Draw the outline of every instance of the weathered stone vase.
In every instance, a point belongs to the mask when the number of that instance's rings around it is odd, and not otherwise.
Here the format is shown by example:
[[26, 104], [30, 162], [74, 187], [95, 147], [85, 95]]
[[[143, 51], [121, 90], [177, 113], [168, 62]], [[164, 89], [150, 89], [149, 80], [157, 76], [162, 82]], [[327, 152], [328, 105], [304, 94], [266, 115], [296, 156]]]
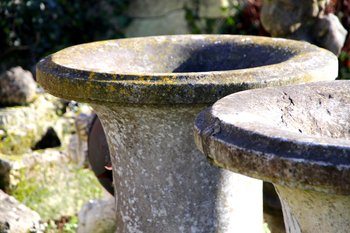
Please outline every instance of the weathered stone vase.
[[350, 98], [350, 81], [333, 81], [282, 87], [251, 90], [230, 95], [216, 102], [213, 107], [199, 114], [196, 120], [195, 135], [197, 145], [214, 163], [229, 170], [273, 183], [281, 199], [285, 223], [287, 232], [294, 233], [302, 232], [311, 233], [325, 232], [330, 233], [344, 233], [349, 232], [350, 226]]
[[247, 89], [335, 79], [337, 72], [337, 58], [328, 52], [306, 43], [270, 38], [226, 35], [180, 35], [111, 40], [80, 45], [67, 48], [43, 59], [37, 64], [37, 80], [49, 93], [64, 98], [90, 103], [100, 118], [106, 133], [112, 159], [117, 221], [117, 232], [202, 232], [262, 232], [262, 202], [261, 181], [236, 174], [210, 165], [196, 148], [193, 138], [193, 122], [197, 113], [202, 109], [228, 94]]

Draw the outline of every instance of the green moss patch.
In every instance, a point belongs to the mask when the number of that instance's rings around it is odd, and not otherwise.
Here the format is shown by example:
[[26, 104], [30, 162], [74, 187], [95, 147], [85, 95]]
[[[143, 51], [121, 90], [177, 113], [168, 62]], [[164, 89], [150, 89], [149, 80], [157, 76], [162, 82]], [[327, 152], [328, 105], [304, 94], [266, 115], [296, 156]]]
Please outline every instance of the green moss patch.
[[82, 205], [89, 200], [92, 199], [101, 197], [102, 193], [102, 189], [92, 171], [88, 169], [82, 168], [74, 164], [56, 161], [44, 164], [37, 164], [28, 168], [23, 168], [12, 171], [11, 175], [12, 185], [11, 190], [14, 197], [27, 206], [39, 213], [44, 220], [53, 219], [58, 219], [62, 216], [71, 216], [78, 212]]

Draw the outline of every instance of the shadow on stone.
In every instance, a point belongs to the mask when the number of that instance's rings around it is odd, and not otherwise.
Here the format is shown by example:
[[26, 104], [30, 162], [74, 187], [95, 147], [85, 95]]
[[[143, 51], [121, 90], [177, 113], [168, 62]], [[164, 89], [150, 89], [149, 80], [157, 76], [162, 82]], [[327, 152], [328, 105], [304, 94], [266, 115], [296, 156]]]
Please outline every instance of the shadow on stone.
[[263, 203], [264, 217], [264, 221], [267, 222], [269, 228], [272, 233], [284, 233], [285, 231], [282, 208], [278, 195], [272, 183], [267, 182], [263, 182]]
[[112, 171], [105, 168], [111, 163], [111, 159], [106, 137], [101, 123], [97, 116], [98, 115], [94, 115], [88, 135], [88, 157], [89, 163], [91, 167], [99, 181], [102, 185], [110, 194], [114, 195], [113, 178]]
[[279, 50], [271, 46], [259, 45], [248, 43], [244, 44], [238, 43], [229, 43], [219, 43], [218, 44], [201, 46], [202, 45], [194, 45], [193, 49], [188, 58], [176, 68], [172, 71], [176, 73], [189, 72], [198, 72], [221, 71], [244, 69], [280, 63], [287, 60], [293, 56], [293, 52], [285, 49], [283, 50]]
[[61, 142], [55, 130], [51, 127], [49, 127], [47, 131], [40, 141], [39, 140], [33, 148], [31, 149], [36, 150], [37, 150], [49, 148], [59, 147], [61, 146]]

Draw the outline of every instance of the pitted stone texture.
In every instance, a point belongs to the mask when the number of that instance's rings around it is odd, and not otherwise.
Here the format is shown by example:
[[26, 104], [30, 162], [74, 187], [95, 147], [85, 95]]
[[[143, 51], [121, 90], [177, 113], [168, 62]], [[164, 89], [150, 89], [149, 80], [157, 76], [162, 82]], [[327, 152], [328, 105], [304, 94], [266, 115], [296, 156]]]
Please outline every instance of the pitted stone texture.
[[34, 98], [36, 94], [36, 84], [31, 73], [22, 69], [21, 67], [15, 67], [0, 75], [0, 105], [6, 106], [13, 105], [22, 105], [30, 103]]
[[349, 231], [350, 227], [350, 195], [335, 195], [324, 193], [297, 189], [293, 189], [277, 185], [276, 188], [280, 196], [283, 207], [285, 221], [287, 226], [286, 233], [310, 232], [345, 233]]
[[117, 216], [117, 232], [202, 232], [262, 232], [262, 185], [260, 181], [243, 176], [211, 166], [195, 147], [192, 134], [192, 123], [196, 113], [204, 106], [140, 106], [128, 107], [114, 106], [105, 107], [98, 105], [93, 105], [103, 124], [109, 143], [113, 166]]
[[349, 228], [350, 162], [349, 122], [350, 106], [349, 81], [333, 81], [283, 87], [253, 90], [232, 94], [216, 102], [213, 107], [202, 112], [196, 120], [195, 140], [199, 148], [217, 165], [239, 173], [271, 182], [275, 184], [281, 200], [287, 230], [292, 233], [303, 232], [317, 232], [321, 229], [325, 232], [347, 232]]
[[18, 202], [15, 198], [8, 195], [1, 190], [0, 191], [0, 232], [9, 233], [13, 233], [42, 232], [40, 221], [41, 221], [39, 214], [30, 209], [24, 205]]
[[114, 233], [116, 228], [115, 213], [115, 202], [113, 197], [110, 196], [103, 199], [98, 199], [92, 200], [85, 204], [79, 212], [78, 215], [79, 221], [79, 225], [76, 233]]
[[[350, 81], [333, 81], [283, 87], [260, 89], [232, 94], [216, 102], [211, 109], [201, 113], [197, 120], [196, 127], [198, 145], [216, 162], [241, 173], [282, 185], [340, 194], [350, 194], [350, 167], [349, 163], [350, 153], [349, 131], [350, 125], [348, 119], [350, 115], [350, 95], [348, 91], [350, 87]], [[212, 131], [204, 127], [214, 127]]]
[[222, 35], [177, 35], [114, 40], [92, 43], [70, 47], [52, 55], [40, 61], [37, 66], [37, 78], [41, 85], [50, 93], [66, 99], [72, 99], [85, 102], [112, 102], [121, 104], [132, 103], [157, 104], [170, 104], [212, 103], [226, 95], [243, 90], [255, 88], [325, 80], [333, 80], [337, 77], [338, 62], [337, 58], [329, 52], [304, 42], [300, 42], [282, 39], [248, 36]]

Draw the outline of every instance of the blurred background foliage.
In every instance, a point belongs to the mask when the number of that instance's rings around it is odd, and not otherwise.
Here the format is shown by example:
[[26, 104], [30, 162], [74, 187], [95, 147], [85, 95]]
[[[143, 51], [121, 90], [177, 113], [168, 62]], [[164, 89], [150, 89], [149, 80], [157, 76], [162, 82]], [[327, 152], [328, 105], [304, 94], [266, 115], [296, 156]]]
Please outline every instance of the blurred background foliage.
[[268, 36], [268, 33], [264, 29], [260, 21], [260, 10], [262, 6], [262, 0], [251, 0], [244, 4], [239, 1], [234, 2], [234, 4], [221, 8], [223, 15], [227, 16], [223, 18], [209, 18], [205, 19], [205, 27], [199, 25], [202, 20], [195, 11], [187, 10], [186, 13], [186, 19], [189, 25], [191, 32], [195, 34], [202, 34], [206, 33], [209, 34], [213, 33], [226, 34], [253, 35]]
[[[71, 45], [97, 40], [123, 37], [121, 30], [128, 22], [128, 18], [122, 14], [127, 6], [127, 0], [105, 0], [101, 1], [87, 0], [77, 0], [73, 1], [63, 0], [0, 0], [0, 59], [1, 69], [8, 69], [9, 67], [19, 65], [26, 69], [33, 70], [33, 67], [40, 58], [50, 53]], [[113, 14], [113, 20], [110, 19]]]
[[[99, 40], [125, 37], [123, 31], [132, 20], [126, 13], [131, 0], [104, 0], [100, 1], [88, 0], [77, 0], [73, 1], [63, 0], [0, 0], [0, 71], [19, 65], [34, 72], [36, 62], [44, 56], [71, 45]], [[244, 5], [238, 3], [226, 8], [222, 8], [222, 11], [227, 13], [225, 18], [208, 18], [203, 21], [193, 9], [186, 9], [186, 20], [191, 33], [216, 33], [262, 35], [268, 35], [262, 27], [259, 19], [262, 0], [250, 0]], [[328, 8], [328, 12], [334, 12], [340, 19], [345, 28], [350, 29], [350, 0], [331, 0]], [[350, 79], [350, 42], [349, 37], [339, 57], [340, 65], [339, 78]], [[232, 10], [236, 14], [230, 14]]]

